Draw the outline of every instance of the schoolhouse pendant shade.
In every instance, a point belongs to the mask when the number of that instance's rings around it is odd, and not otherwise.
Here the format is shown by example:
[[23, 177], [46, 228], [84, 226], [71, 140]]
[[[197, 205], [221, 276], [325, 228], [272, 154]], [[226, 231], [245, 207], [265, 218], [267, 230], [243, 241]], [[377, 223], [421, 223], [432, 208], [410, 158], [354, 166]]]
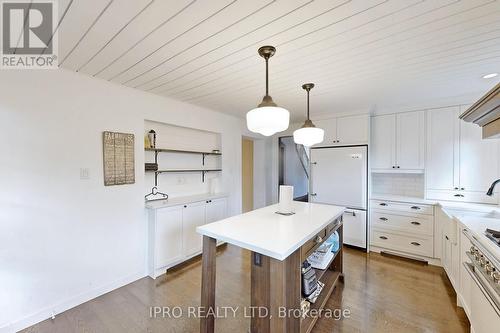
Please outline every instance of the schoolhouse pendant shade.
[[295, 130], [293, 134], [294, 140], [295, 143], [305, 145], [303, 146], [309, 147], [322, 142], [324, 138], [324, 130], [316, 127], [302, 127], [302, 128]]
[[273, 56], [276, 50], [273, 46], [262, 46], [258, 51], [259, 55], [265, 59], [266, 67], [266, 94], [260, 104], [255, 108], [249, 111], [246, 115], [247, 127], [250, 131], [261, 134], [265, 136], [269, 136], [287, 129], [289, 125], [289, 111], [276, 105], [269, 94], [268, 73], [268, 59]]
[[321, 143], [324, 139], [324, 130], [316, 127], [309, 118], [309, 94], [310, 90], [314, 87], [314, 83], [307, 83], [302, 86], [303, 89], [307, 91], [307, 118], [303, 126], [299, 129], [295, 130], [293, 134], [295, 144], [301, 144], [307, 147], [313, 146], [315, 144]]

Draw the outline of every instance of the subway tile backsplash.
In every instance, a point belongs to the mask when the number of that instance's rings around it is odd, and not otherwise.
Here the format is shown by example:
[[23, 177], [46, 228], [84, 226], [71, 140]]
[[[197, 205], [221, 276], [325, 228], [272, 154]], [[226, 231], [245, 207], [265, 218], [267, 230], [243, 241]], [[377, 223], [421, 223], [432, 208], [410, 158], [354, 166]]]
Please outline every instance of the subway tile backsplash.
[[372, 193], [385, 194], [419, 197], [424, 197], [424, 174], [394, 174], [372, 173]]

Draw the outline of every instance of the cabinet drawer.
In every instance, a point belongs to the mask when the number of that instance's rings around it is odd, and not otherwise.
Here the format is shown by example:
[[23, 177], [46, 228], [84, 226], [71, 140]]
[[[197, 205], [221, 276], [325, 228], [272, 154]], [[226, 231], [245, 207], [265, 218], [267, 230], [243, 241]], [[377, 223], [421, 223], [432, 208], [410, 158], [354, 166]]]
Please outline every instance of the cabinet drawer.
[[431, 216], [423, 215], [419, 215], [411, 216], [391, 214], [379, 211], [372, 211], [371, 217], [372, 219], [372, 226], [378, 229], [385, 229], [389, 231], [392, 230], [416, 234], [420, 234], [432, 236], [434, 227], [433, 224], [433, 219]]
[[327, 233], [328, 227], [323, 229], [313, 237], [304, 244], [301, 248], [302, 258], [305, 260], [324, 240], [326, 240]]
[[371, 205], [372, 209], [377, 209], [406, 212], [409, 213], [417, 214], [434, 215], [433, 206], [431, 205], [420, 204], [406, 203], [387, 201], [376, 200], [372, 200]]
[[433, 256], [433, 236], [418, 236], [402, 235], [377, 229], [372, 229], [372, 235], [371, 244], [376, 246], [412, 254], [420, 255], [429, 257]]

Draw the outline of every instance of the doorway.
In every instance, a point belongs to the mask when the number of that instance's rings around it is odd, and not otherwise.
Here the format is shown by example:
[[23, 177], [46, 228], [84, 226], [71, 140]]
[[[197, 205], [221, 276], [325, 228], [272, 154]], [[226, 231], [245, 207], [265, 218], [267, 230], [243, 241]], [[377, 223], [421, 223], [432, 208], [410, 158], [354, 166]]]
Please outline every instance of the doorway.
[[253, 199], [254, 195], [253, 191], [254, 187], [254, 144], [253, 140], [244, 138], [242, 140], [242, 212], [244, 213], [253, 210], [254, 204]]
[[308, 202], [309, 182], [309, 149], [295, 143], [292, 136], [279, 137], [279, 185], [290, 185], [294, 187], [294, 200]]

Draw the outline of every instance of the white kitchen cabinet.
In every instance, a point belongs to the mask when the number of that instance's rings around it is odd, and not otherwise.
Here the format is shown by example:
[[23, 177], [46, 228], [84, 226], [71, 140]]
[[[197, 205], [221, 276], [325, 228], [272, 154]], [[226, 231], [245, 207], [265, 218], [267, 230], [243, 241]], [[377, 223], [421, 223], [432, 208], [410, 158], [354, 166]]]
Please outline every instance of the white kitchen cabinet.
[[183, 210], [183, 231], [184, 255], [189, 257], [201, 251], [202, 245], [202, 240], [201, 235], [196, 232], [196, 228], [201, 225], [205, 224], [205, 202], [198, 202], [195, 203], [184, 205]]
[[413, 170], [424, 169], [425, 133], [425, 111], [419, 111], [417, 112], [410, 112], [398, 114], [396, 117], [396, 165], [398, 169]]
[[343, 145], [364, 144], [368, 143], [369, 133], [369, 125], [370, 117], [367, 115], [358, 115], [354, 116], [349, 116], [316, 120], [313, 121], [316, 126], [323, 129], [325, 133], [323, 142], [314, 147], [327, 146]]
[[165, 266], [173, 262], [180, 260], [183, 256], [182, 233], [183, 235], [182, 216], [182, 206], [177, 206], [157, 210], [153, 212], [152, 222], [150, 225], [150, 243], [149, 258], [150, 258], [149, 267], [150, 271], [153, 271], [157, 268]]
[[459, 224], [460, 234], [459, 233], [460, 243], [460, 263], [459, 286], [459, 290], [457, 293], [461, 304], [468, 317], [470, 318], [471, 312], [471, 296], [472, 281], [470, 275], [465, 267], [464, 263], [471, 263], [471, 261], [465, 252], [469, 251], [472, 245], [469, 239], [464, 235], [463, 231], [465, 227]]
[[446, 214], [443, 214], [443, 218], [439, 223], [443, 223], [442, 243], [442, 265], [446, 272], [451, 283], [457, 292], [459, 289], [459, 278], [461, 261], [460, 263], [460, 242], [458, 234], [458, 228], [456, 220], [447, 216]]
[[206, 223], [210, 223], [223, 219], [227, 216], [226, 211], [226, 201], [228, 201], [224, 198], [218, 198], [220, 199], [207, 200], [206, 211]]
[[149, 208], [148, 212], [149, 216], [148, 239], [148, 274], [153, 278], [165, 273], [166, 269], [182, 262], [202, 252], [202, 237], [196, 231], [196, 227], [223, 219], [227, 217], [227, 197], [220, 197], [218, 198], [208, 199], [201, 201], [197, 201], [173, 206]]
[[461, 111], [458, 106], [431, 110], [428, 110], [427, 119], [426, 197], [430, 199], [486, 203], [494, 204], [498, 202], [498, 188], [492, 197], [486, 196], [485, 193], [493, 181], [500, 177], [499, 169], [500, 146], [497, 140], [482, 140], [481, 135], [481, 128], [476, 125], [462, 121], [458, 117]]
[[438, 108], [427, 112], [427, 136], [426, 185], [427, 189], [436, 190], [451, 190], [458, 189], [459, 185], [459, 175], [456, 171], [459, 167], [459, 124], [458, 117], [460, 112], [459, 107]]
[[337, 140], [337, 118], [329, 118], [327, 119], [315, 120], [312, 122], [316, 125], [315, 126], [324, 130], [324, 141], [319, 144], [314, 146], [324, 146], [335, 145]]
[[417, 111], [404, 113], [378, 116], [373, 117], [372, 121], [371, 162], [372, 171], [377, 172], [423, 172], [424, 167], [425, 135], [425, 111]]
[[499, 148], [497, 140], [482, 139], [482, 131], [480, 127], [472, 123], [460, 121], [460, 188], [460, 190], [485, 192], [489, 187], [493, 181], [499, 178]]
[[367, 247], [366, 240], [366, 224], [366, 211], [361, 210], [347, 209], [343, 215], [343, 240], [344, 244], [365, 248]]
[[371, 123], [372, 129], [371, 133], [372, 137], [371, 144], [371, 169], [378, 169], [382, 170], [391, 169], [396, 165], [396, 158], [395, 154], [396, 150], [396, 119], [395, 115], [384, 115], [373, 117]]
[[358, 116], [354, 116], [342, 117], [337, 118], [337, 143], [342, 145], [349, 144], [365, 144], [368, 142], [369, 130], [369, 116], [365, 115]]
[[371, 200], [370, 219], [371, 234], [370, 245], [384, 251], [406, 256], [411, 255], [409, 256], [428, 261], [434, 257], [434, 209], [432, 205], [414, 203], [377, 200]]

